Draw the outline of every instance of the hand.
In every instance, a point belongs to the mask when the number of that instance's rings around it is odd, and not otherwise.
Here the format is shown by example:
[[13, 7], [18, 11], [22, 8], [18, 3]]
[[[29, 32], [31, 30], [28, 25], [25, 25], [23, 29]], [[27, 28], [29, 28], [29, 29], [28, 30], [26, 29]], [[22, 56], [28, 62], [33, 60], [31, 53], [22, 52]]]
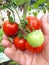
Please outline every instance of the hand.
[[41, 19], [42, 23], [42, 27], [41, 25], [42, 29], [42, 30], [45, 36], [44, 48], [42, 52], [38, 54], [32, 53], [31, 52], [27, 50], [23, 52], [15, 48], [13, 44], [8, 40], [6, 35], [3, 36], [2, 44], [5, 48], [5, 52], [4, 50], [5, 53], [8, 57], [22, 65], [49, 65], [49, 23], [47, 19], [48, 15], [49, 14], [45, 14], [44, 17], [43, 15]]

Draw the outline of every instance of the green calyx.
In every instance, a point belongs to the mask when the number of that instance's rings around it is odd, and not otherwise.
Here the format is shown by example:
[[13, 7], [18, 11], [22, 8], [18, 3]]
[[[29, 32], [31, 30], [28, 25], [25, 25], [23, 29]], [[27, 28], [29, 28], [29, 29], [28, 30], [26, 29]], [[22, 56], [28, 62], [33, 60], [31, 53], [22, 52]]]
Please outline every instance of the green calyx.
[[10, 22], [10, 23], [14, 23], [14, 21], [12, 17], [10, 15], [8, 18]]
[[40, 47], [44, 42], [44, 36], [41, 30], [36, 30], [30, 33], [26, 36], [26, 39], [31, 46], [35, 48], [36, 47]]

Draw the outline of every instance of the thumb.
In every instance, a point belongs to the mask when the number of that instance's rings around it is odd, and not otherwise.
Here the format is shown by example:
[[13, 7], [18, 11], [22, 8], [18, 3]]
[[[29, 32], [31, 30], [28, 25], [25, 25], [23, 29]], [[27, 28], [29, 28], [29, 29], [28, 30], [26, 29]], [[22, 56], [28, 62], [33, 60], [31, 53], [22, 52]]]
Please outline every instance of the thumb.
[[42, 30], [45, 35], [48, 35], [49, 33], [49, 14], [47, 13], [43, 15], [40, 20], [41, 20], [42, 24], [41, 25]]

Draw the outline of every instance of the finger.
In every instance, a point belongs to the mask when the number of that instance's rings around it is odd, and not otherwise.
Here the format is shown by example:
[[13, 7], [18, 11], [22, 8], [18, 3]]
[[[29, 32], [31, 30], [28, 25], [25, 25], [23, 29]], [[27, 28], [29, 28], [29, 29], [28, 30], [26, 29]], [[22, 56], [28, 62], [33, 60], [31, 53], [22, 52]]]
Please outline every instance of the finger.
[[8, 38], [4, 33], [3, 35], [3, 39], [8, 39]]
[[6, 47], [4, 48], [9, 47], [13, 49], [16, 50], [16, 49], [13, 43], [6, 39], [3, 39], [2, 42], [2, 46]]
[[23, 53], [24, 52], [22, 52], [19, 50], [17, 50], [17, 51], [11, 48], [6, 48], [4, 52], [5, 52], [5, 53], [8, 57], [22, 65], [26, 64], [25, 63], [25, 57]]
[[3, 39], [2, 42], [2, 46], [5, 47], [11, 47], [12, 43], [8, 40], [7, 39]]
[[25, 65], [32, 65], [32, 62], [35, 62], [33, 61], [34, 59], [34, 54], [27, 50], [25, 52], [24, 50], [25, 60], [26, 58], [25, 62], [26, 60]]
[[41, 25], [42, 31], [43, 31], [45, 35], [49, 34], [49, 26], [48, 17], [49, 15], [47, 14], [46, 14], [42, 16], [41, 19], [42, 24]]
[[45, 38], [44, 45], [45, 43], [44, 48], [43, 53], [42, 53], [46, 60], [49, 61], [49, 36], [47, 35], [45, 35]]

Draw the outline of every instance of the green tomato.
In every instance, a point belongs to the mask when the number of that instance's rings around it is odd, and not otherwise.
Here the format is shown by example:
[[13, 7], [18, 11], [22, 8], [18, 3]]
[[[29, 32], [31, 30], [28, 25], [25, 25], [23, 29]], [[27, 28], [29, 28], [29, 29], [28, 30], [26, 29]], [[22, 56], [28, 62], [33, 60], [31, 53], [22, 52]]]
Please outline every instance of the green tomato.
[[35, 48], [36, 47], [40, 47], [44, 42], [44, 36], [41, 30], [36, 30], [30, 33], [26, 36], [26, 39], [31, 46]]

